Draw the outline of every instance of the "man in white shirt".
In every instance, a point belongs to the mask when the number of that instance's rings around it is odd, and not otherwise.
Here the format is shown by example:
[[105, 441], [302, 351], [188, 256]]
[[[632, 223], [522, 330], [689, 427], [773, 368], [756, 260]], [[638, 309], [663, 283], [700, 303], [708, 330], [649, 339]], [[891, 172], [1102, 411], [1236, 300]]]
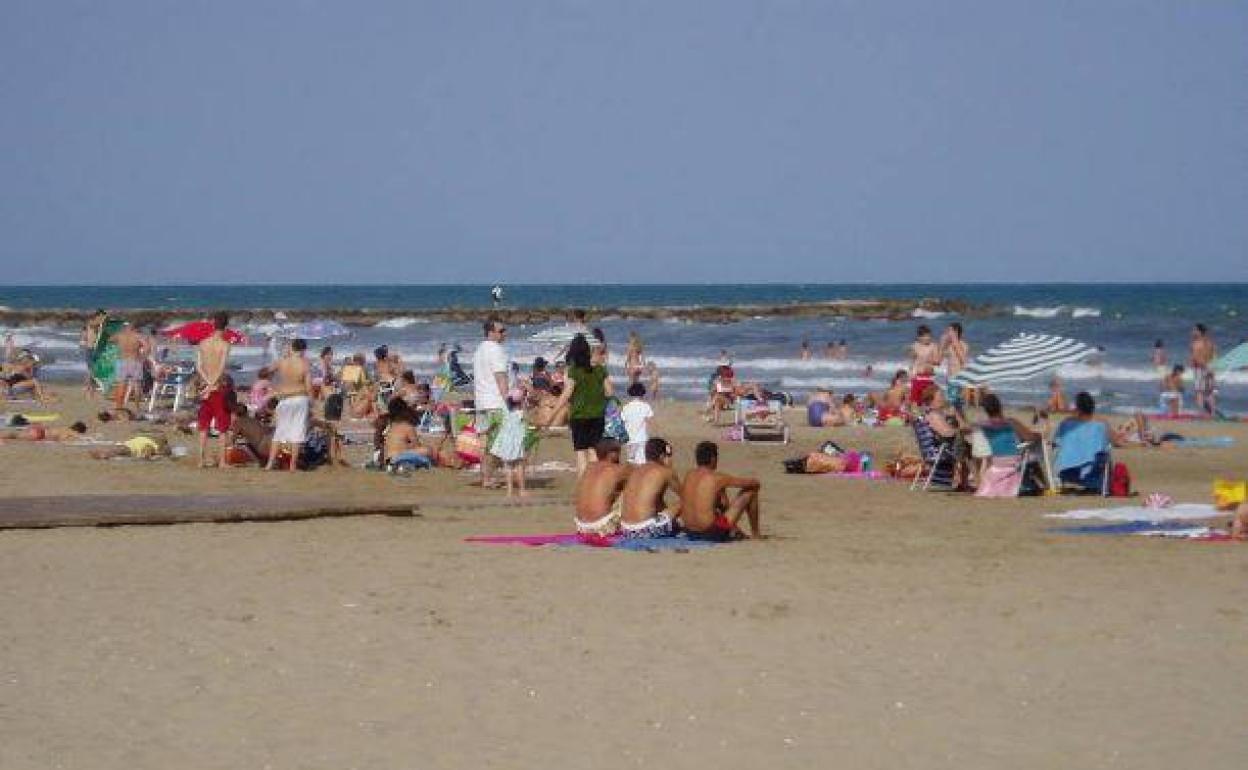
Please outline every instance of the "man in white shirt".
[[647, 462], [645, 455], [645, 446], [649, 436], [649, 422], [654, 416], [653, 408], [644, 400], [646, 390], [643, 384], [636, 382], [627, 389], [630, 400], [621, 410], [621, 417], [628, 435], [628, 442], [625, 446], [625, 453], [628, 464], [643, 465]]
[[476, 427], [484, 442], [481, 458], [482, 487], [491, 486], [494, 460], [488, 450], [495, 427], [500, 424], [507, 408], [506, 402], [509, 363], [507, 351], [502, 342], [507, 330], [502, 321], [492, 318], [483, 323], [485, 338], [480, 344], [473, 355], [474, 400], [477, 413]]

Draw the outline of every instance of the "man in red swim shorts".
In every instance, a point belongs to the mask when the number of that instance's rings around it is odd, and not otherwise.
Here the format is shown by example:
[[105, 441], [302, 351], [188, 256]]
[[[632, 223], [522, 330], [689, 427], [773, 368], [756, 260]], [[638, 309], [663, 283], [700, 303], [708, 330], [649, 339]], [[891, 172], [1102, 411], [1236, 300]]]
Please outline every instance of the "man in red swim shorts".
[[203, 385], [197, 423], [199, 434], [199, 467], [210, 467], [204, 462], [209, 430], [214, 427], [219, 433], [219, 468], [225, 469], [229, 466], [224, 460], [226, 448], [230, 440], [231, 415], [227, 401], [228, 390], [233, 386], [231, 381], [225, 374], [231, 344], [225, 338], [224, 333], [228, 325], [228, 316], [224, 313], [218, 313], [213, 316], [214, 333], [199, 343], [197, 351], [196, 371]]
[[[696, 468], [686, 475], [681, 486], [681, 518], [685, 532], [690, 538], [724, 541], [746, 537], [737, 524], [744, 515], [749, 521], [751, 538], [761, 538], [759, 501], [760, 483], [757, 479], [731, 476], [717, 472], [719, 447], [713, 442], [705, 441], [698, 444], [695, 450]], [[728, 492], [731, 488], [741, 490], [730, 499]]]

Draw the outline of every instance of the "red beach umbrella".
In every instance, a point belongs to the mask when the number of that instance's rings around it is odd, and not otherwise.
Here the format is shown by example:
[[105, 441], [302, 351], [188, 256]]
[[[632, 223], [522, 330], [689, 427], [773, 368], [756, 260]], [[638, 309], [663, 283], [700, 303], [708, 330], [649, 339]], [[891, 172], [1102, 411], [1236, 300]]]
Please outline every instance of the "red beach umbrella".
[[[211, 336], [215, 330], [212, 321], [206, 319], [189, 322], [178, 326], [166, 328], [160, 332], [164, 336], [181, 340], [190, 344], [195, 345]], [[224, 333], [225, 339], [232, 344], [240, 344], [246, 341], [246, 336], [236, 330], [226, 329]]]

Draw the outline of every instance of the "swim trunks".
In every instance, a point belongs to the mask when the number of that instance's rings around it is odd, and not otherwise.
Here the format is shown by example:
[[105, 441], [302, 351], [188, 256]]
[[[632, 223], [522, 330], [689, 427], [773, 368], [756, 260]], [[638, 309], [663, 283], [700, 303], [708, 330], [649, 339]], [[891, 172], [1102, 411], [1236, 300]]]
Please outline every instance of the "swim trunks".
[[605, 536], [615, 534], [619, 527], [620, 514], [617, 508], [594, 522], [584, 522], [574, 516], [574, 523], [579, 534]]
[[305, 395], [285, 396], [278, 404], [275, 414], [275, 429], [272, 441], [279, 443], [303, 444], [306, 440], [309, 411], [309, 398]]
[[226, 407], [226, 391], [223, 386], [217, 385], [204, 396], [199, 408], [197, 418], [197, 427], [200, 432], [205, 432], [214, 427], [217, 431], [222, 432], [228, 431], [232, 423], [232, 416]]
[[143, 374], [143, 362], [139, 359], [124, 359], [119, 362], [118, 376], [117, 379], [120, 382], [132, 381], [133, 382], [141, 381]]
[[733, 523], [721, 514], [716, 516], [709, 529], [699, 532], [689, 530], [685, 531], [686, 536], [692, 540], [719, 542], [726, 542], [738, 539], [741, 537]]
[[640, 522], [635, 523], [619, 522], [620, 534], [627, 538], [654, 538], [671, 536], [674, 532], [674, 519], [668, 511], [661, 511]]
[[1211, 395], [1216, 390], [1214, 376], [1212, 370], [1204, 366], [1194, 366], [1192, 370], [1193, 374], [1195, 392], [1205, 396]]
[[926, 375], [917, 375], [912, 378], [910, 385], [910, 399], [911, 403], [917, 404], [921, 402], [921, 397], [924, 390], [930, 385], [934, 384], [934, 378]]
[[391, 458], [389, 462], [392, 468], [398, 468], [401, 466], [407, 466], [416, 469], [425, 469], [433, 467], [433, 460], [429, 456], [413, 451], [405, 451]]

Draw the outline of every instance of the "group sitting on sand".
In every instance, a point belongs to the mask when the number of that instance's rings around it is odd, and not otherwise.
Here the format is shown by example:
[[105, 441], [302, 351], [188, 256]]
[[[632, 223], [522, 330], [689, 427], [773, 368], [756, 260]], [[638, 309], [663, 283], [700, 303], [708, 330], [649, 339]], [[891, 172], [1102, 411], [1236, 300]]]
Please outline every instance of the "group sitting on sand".
[[673, 447], [664, 438], [654, 437], [645, 442], [645, 464], [620, 464], [621, 444], [606, 438], [595, 447], [596, 461], [589, 464], [576, 485], [574, 523], [579, 534], [597, 536], [622, 535], [626, 537], [664, 537], [680, 532], [693, 539], [725, 541], [747, 537], [739, 525], [743, 517], [749, 524], [749, 537], [761, 538], [759, 497], [761, 485], [758, 479], [732, 476], [718, 471], [718, 447], [714, 442], [702, 441], [695, 448], [695, 468], [680, 478], [673, 466]]

